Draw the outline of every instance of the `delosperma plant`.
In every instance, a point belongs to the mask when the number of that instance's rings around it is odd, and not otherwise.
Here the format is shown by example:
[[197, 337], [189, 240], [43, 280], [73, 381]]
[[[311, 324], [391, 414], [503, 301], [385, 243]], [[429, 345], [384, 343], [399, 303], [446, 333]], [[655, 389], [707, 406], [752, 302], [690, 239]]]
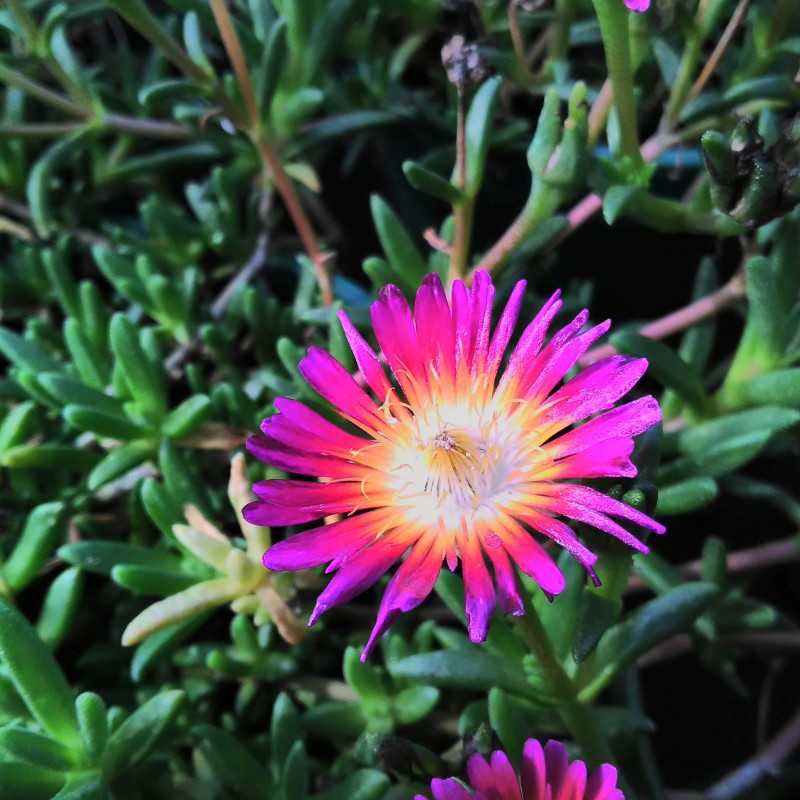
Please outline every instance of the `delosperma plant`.
[[796, 689], [800, 499], [797, 495], [800, 413], [800, 17], [794, 0], [89, 0], [9, 0], [0, 9], [0, 629], [0, 798], [256, 800], [776, 800], [800, 795], [800, 717]]

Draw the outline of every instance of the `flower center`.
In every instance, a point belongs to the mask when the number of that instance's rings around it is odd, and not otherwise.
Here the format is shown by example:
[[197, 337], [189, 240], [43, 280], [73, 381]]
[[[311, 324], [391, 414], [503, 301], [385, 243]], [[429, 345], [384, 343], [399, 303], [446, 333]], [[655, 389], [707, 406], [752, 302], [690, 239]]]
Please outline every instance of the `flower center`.
[[493, 505], [492, 501], [507, 488], [509, 478], [514, 469], [514, 447], [509, 447], [501, 425], [496, 420], [466, 419], [450, 414], [458, 420], [454, 424], [439, 418], [425, 425], [419, 418], [396, 448], [391, 470], [397, 503], [404, 506], [408, 514], [422, 524], [442, 524], [456, 530], [464, 517], [478, 512], [482, 507], [488, 511]]

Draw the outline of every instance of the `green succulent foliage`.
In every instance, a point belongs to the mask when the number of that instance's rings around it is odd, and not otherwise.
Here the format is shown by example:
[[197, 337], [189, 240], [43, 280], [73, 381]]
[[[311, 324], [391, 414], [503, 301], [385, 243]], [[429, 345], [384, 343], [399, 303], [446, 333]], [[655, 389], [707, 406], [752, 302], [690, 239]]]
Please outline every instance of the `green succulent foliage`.
[[[428, 604], [400, 618], [366, 663], [358, 658], [374, 610], [371, 596], [306, 631], [305, 619], [326, 577], [321, 570], [272, 575], [260, 563], [269, 543], [301, 529], [257, 529], [239, 516], [254, 481], [291, 476], [249, 461], [229, 480], [229, 468], [280, 396], [298, 399], [338, 425], [343, 421], [306, 383], [297, 365], [311, 345], [327, 348], [352, 374], [358, 369], [336, 314], [343, 309], [374, 348], [369, 309], [382, 285], [396, 283], [411, 301], [425, 274], [467, 278], [479, 267], [491, 270], [500, 302], [518, 279], [530, 280], [519, 320], [527, 322], [557, 285], [564, 288], [556, 329], [589, 302], [598, 312], [632, 281], [639, 290], [609, 339], [618, 354], [648, 358], [647, 391], [657, 392], [664, 421], [636, 441], [637, 478], [606, 481], [601, 490], [669, 525], [665, 539], [628, 526], [651, 550], [636, 555], [581, 523], [574, 530], [599, 555], [596, 587], [568, 554], [557, 557], [567, 588], [553, 599], [520, 575], [522, 596], [572, 694], [570, 707], [586, 713], [612, 750], [630, 798], [664, 799], [685, 775], [652, 745], [672, 735], [650, 693], [660, 679], [642, 671], [680, 650], [728, 691], [726, 713], [781, 682], [781, 667], [795, 643], [791, 608], [757, 570], [740, 574], [749, 549], [769, 543], [790, 564], [796, 553], [800, 506], [794, 474], [800, 427], [800, 136], [797, 71], [800, 37], [795, 0], [752, 0], [711, 73], [700, 74], [740, 3], [712, 0], [697, 15], [689, 3], [655, 3], [648, 14], [628, 15], [617, 2], [637, 119], [646, 160], [624, 152], [624, 115], [604, 102], [607, 37], [588, 2], [537, 3], [341, 0], [87, 0], [81, 3], [11, 0], [0, 8], [0, 790], [2, 798], [400, 800], [430, 792], [430, 778], [462, 775], [466, 755], [502, 747], [517, 766], [527, 737], [574, 739], [562, 694], [526, 637], [525, 620], [496, 613], [485, 644], [469, 642], [460, 574], [443, 570]], [[753, 800], [796, 796], [796, 758], [783, 771], [747, 786]], [[643, 324], [666, 313], [661, 289], [692, 304], [678, 326]], [[757, 517], [743, 557], [734, 539], [728, 505]], [[672, 247], [693, 253], [651, 280], [649, 259]], [[702, 767], [703, 787], [737, 766], [734, 749]], [[308, 221], [322, 255], [307, 250], [286, 185]], [[635, 277], [615, 272], [626, 251], [638, 253]], [[331, 273], [333, 303], [325, 303], [319, 268]], [[757, 738], [741, 727], [736, 747]], [[596, 210], [597, 225], [578, 228]]]

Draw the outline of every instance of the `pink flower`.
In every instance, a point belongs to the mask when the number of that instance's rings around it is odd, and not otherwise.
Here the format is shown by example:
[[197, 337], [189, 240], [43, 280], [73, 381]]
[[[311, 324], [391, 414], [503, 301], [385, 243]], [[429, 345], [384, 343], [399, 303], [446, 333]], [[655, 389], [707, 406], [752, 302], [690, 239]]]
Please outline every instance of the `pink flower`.
[[[537, 740], [529, 739], [524, 746], [521, 775], [517, 776], [507, 756], [502, 751], [495, 751], [488, 762], [479, 754], [472, 755], [467, 764], [467, 772], [474, 791], [470, 791], [454, 779], [434, 779], [431, 783], [432, 800], [624, 800], [624, 795], [617, 785], [617, 770], [611, 764], [603, 764], [588, 777], [585, 763], [579, 760], [570, 763], [565, 747], [561, 743], [550, 740], [543, 749]], [[417, 795], [414, 800], [429, 800], [421, 795]]]
[[584, 331], [589, 315], [586, 309], [545, 343], [546, 332], [562, 305], [557, 291], [524, 330], [501, 370], [522, 303], [526, 282], [518, 282], [493, 332], [491, 326], [494, 289], [488, 273], [478, 273], [471, 288], [456, 280], [449, 300], [437, 275], [428, 275], [417, 293], [413, 311], [396, 285], [385, 286], [372, 308], [373, 328], [394, 380], [388, 377], [377, 355], [342, 311], [339, 316], [366, 389], [326, 352], [313, 346], [298, 367], [303, 376], [348, 424], [346, 431], [296, 400], [277, 398], [278, 413], [262, 422], [262, 434], [248, 439], [248, 450], [266, 463], [320, 480], [268, 480], [253, 485], [258, 501], [245, 506], [244, 517], [253, 524], [267, 526], [297, 525], [333, 515], [345, 515], [339, 520], [304, 531], [272, 546], [262, 560], [270, 570], [301, 570], [325, 564], [335, 575], [319, 597], [309, 622], [368, 588], [406, 554], [386, 589], [363, 658], [399, 614], [417, 607], [431, 591], [444, 561], [452, 571], [461, 559], [469, 635], [473, 642], [483, 641], [497, 602], [505, 613], [524, 614], [513, 565], [534, 579], [547, 594], [556, 595], [564, 588], [564, 576], [532, 531], [568, 550], [598, 583], [593, 568], [596, 558], [559, 515], [590, 525], [645, 553], [648, 548], [611, 517], [618, 517], [662, 534], [665, 528], [644, 514], [575, 480], [636, 475], [630, 459], [634, 436], [660, 421], [659, 404], [650, 396], [612, 408], [636, 383], [648, 367], [645, 359], [614, 355], [591, 365], [557, 388], [578, 359], [610, 328], [608, 320]]
[[650, 6], [650, 0], [624, 0], [625, 4], [629, 10], [636, 12], [644, 12], [648, 10]]

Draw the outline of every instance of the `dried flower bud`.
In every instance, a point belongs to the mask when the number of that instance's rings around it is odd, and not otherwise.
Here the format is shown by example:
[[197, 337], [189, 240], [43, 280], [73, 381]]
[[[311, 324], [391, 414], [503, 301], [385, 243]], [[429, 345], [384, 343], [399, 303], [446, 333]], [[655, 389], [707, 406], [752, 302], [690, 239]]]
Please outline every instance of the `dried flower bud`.
[[755, 228], [788, 212], [800, 202], [800, 115], [783, 124], [780, 135], [772, 146], [767, 147], [762, 137], [758, 134], [753, 120], [747, 117], [738, 123], [728, 141], [718, 132], [707, 132], [701, 139], [706, 165], [711, 181], [711, 197], [717, 208], [748, 228]]
[[467, 85], [479, 83], [487, 75], [487, 69], [476, 43], [467, 43], [464, 37], [460, 34], [452, 37], [442, 48], [441, 53], [442, 63], [447, 72], [448, 78], [461, 92]]

